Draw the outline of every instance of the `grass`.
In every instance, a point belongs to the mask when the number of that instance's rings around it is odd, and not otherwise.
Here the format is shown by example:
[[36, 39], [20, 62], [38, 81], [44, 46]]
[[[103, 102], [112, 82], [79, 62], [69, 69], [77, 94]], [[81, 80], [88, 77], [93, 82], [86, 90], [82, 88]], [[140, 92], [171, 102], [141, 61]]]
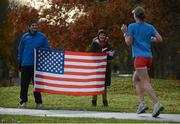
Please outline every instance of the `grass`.
[[[118, 119], [107, 119], [91, 118], [73, 118], [57, 117], [44, 117], [28, 116], [22, 116], [6, 115], [0, 115], [0, 118], [4, 118], [0, 120], [0, 123], [28, 123], [26, 122], [31, 123], [142, 123], [146, 121], [144, 121], [138, 120], [130, 120], [120, 119], [122, 120]], [[166, 122], [160, 121], [162, 122], [157, 121], [153, 121], [153, 123], [168, 123]], [[152, 123], [152, 121], [147, 121], [145, 122], [147, 123]]]
[[[79, 97], [75, 96], [56, 95], [46, 94], [42, 94], [44, 109], [51, 109], [60, 110], [64, 109], [73, 110], [82, 110], [101, 111], [122, 112], [135, 112], [137, 108], [138, 102], [138, 98], [136, 94], [135, 89], [132, 82], [130, 78], [117, 78], [113, 77], [112, 80], [112, 84], [108, 91], [108, 93], [109, 107], [103, 107], [102, 104], [102, 97], [98, 95], [98, 106], [96, 107], [92, 107], [91, 104], [91, 96], [83, 96]], [[153, 79], [152, 84], [158, 97], [163, 105], [165, 106], [165, 111], [164, 109], [163, 113], [180, 113], [180, 81], [168, 80], [157, 80]], [[17, 108], [19, 105], [19, 90], [20, 90], [19, 86], [15, 86], [11, 87], [0, 87], [0, 106], [3, 107], [8, 107]], [[35, 108], [35, 105], [32, 90], [33, 92], [33, 89], [31, 85], [28, 94], [29, 101], [28, 102], [28, 108]], [[146, 94], [146, 100], [148, 104], [150, 109], [149, 108], [148, 112], [152, 112], [152, 103], [150, 99], [149, 99]], [[9, 119], [7, 118], [11, 116], [5, 116], [4, 114], [3, 118]], [[91, 119], [85, 119], [90, 121], [88, 122], [92, 122]], [[42, 118], [42, 123], [47, 121], [44, 121]], [[69, 122], [73, 122], [71, 118]], [[17, 118], [21, 118], [22, 117], [17, 116]], [[63, 120], [68, 120], [65, 118], [63, 118]], [[79, 119], [83, 121], [84, 119]], [[1, 115], [0, 115], [1, 118], [3, 116]], [[28, 121], [26, 122], [30, 122], [32, 121]]]

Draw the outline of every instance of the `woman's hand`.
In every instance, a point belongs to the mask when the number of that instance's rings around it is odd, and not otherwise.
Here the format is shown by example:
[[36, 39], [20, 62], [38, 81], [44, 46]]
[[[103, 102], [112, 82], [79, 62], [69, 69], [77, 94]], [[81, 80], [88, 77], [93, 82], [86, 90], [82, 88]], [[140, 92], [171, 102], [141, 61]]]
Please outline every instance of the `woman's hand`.
[[110, 56], [113, 57], [114, 55], [114, 51], [113, 50], [105, 52]]

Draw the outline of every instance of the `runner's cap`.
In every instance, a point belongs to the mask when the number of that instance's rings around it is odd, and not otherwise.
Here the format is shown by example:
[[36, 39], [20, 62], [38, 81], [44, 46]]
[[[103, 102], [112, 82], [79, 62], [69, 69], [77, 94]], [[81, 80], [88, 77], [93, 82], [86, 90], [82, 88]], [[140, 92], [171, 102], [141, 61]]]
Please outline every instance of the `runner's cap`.
[[144, 15], [145, 13], [145, 11], [143, 7], [139, 6], [138, 6], [131, 12], [134, 14], [138, 16], [139, 15]]

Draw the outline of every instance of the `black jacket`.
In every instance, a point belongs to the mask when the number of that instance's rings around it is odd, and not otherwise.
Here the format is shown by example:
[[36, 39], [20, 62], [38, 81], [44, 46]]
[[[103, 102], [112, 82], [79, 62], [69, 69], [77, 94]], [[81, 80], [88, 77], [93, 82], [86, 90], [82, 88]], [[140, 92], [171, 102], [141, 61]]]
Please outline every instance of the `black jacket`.
[[[93, 52], [104, 52], [113, 50], [109, 44], [108, 43], [107, 41], [106, 43], [102, 48], [100, 45], [97, 38], [94, 38], [92, 43], [90, 47], [90, 50], [88, 51]], [[110, 86], [111, 82], [111, 67], [109, 59], [110, 60], [114, 58], [108, 55], [107, 58], [106, 74], [105, 77], [105, 86]]]

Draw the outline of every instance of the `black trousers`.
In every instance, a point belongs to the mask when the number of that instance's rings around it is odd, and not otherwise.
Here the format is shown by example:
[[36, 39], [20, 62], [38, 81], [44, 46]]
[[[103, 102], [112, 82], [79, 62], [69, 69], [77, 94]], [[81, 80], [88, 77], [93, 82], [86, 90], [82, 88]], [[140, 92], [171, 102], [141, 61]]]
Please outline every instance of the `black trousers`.
[[[20, 100], [21, 98], [20, 104], [24, 103], [22, 102], [27, 102], [28, 100], [28, 91], [29, 85], [32, 79], [33, 84], [34, 86], [34, 80], [33, 78], [34, 74], [34, 70], [33, 66], [23, 66], [21, 69], [21, 83], [20, 96]], [[40, 92], [35, 92], [34, 90], [33, 95], [34, 93], [35, 102], [38, 104], [42, 103], [41, 94]]]

